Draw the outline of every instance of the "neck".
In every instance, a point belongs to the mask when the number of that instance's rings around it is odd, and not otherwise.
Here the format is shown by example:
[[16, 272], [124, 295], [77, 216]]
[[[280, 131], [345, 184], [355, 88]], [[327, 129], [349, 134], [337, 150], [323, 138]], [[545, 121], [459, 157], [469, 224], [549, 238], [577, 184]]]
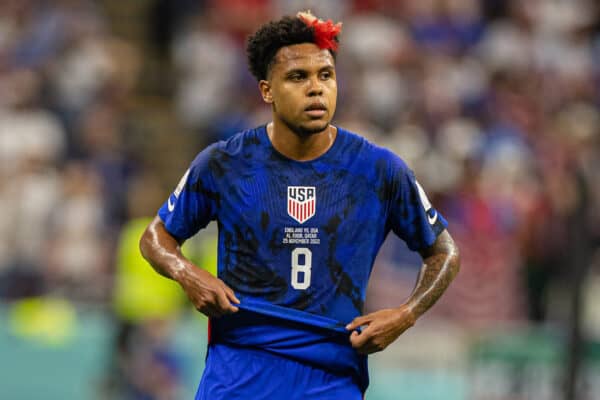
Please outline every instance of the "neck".
[[323, 131], [305, 136], [299, 135], [291, 130], [283, 123], [275, 120], [267, 125], [267, 133], [272, 145], [278, 152], [291, 159], [298, 161], [309, 161], [317, 158], [324, 154], [333, 144], [337, 135], [337, 128], [329, 124]]

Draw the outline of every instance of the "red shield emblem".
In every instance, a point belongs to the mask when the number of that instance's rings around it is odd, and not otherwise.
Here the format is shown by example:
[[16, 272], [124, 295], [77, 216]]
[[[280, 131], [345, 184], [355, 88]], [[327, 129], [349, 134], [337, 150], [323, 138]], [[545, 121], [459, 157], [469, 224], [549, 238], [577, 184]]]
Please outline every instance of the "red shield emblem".
[[301, 224], [302, 224], [315, 215], [316, 207], [316, 188], [314, 187], [290, 186], [287, 191], [287, 207], [288, 215]]

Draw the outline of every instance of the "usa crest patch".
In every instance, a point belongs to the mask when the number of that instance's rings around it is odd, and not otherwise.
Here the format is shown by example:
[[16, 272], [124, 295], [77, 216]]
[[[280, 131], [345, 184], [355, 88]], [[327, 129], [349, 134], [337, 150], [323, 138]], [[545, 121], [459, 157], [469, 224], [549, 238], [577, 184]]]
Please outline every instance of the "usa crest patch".
[[288, 215], [301, 224], [302, 224], [315, 215], [316, 207], [316, 187], [293, 186], [289, 186], [287, 190], [287, 207]]

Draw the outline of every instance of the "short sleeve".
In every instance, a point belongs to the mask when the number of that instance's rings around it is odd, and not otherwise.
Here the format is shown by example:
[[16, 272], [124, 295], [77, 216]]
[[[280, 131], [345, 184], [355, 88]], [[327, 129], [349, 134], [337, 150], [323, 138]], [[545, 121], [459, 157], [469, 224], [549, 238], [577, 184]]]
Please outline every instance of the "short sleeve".
[[416, 179], [414, 174], [403, 161], [394, 155], [390, 162], [390, 168], [389, 175], [391, 191], [390, 196], [389, 224], [396, 235], [406, 242], [407, 246], [414, 251], [422, 250], [432, 245], [436, 239], [447, 227], [447, 222], [443, 217], [431, 204], [425, 192]]
[[174, 191], [158, 211], [159, 216], [165, 225], [166, 230], [176, 238], [184, 240], [190, 238], [216, 218], [219, 198], [210, 168], [210, 158], [215, 145], [212, 145], [201, 151], [182, 177]]

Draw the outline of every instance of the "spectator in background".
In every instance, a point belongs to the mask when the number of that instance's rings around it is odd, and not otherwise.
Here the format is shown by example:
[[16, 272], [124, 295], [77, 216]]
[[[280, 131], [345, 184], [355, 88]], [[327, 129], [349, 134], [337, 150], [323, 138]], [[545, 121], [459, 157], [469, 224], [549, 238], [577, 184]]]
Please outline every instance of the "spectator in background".
[[106, 301], [112, 281], [110, 277], [110, 251], [105, 204], [102, 195], [99, 176], [88, 164], [72, 161], [67, 164], [62, 173], [62, 188], [59, 199], [52, 213], [47, 249], [45, 276], [55, 296], [59, 294], [74, 300], [84, 302], [99, 302]]
[[103, 201], [106, 206], [104, 218], [109, 227], [116, 229], [125, 221], [126, 213], [126, 198], [128, 191], [129, 181], [133, 173], [132, 159], [128, 159], [125, 144], [125, 134], [127, 133], [123, 113], [116, 107], [109, 103], [96, 103], [93, 107], [87, 108], [81, 119], [79, 129], [82, 151], [88, 164], [99, 178], [100, 189]]
[[42, 108], [40, 103], [41, 77], [34, 70], [18, 69], [1, 77], [0, 82], [4, 89], [0, 91], [0, 180], [0, 203], [5, 211], [0, 223], [0, 231], [4, 232], [0, 247], [0, 296], [13, 298], [28, 295], [39, 295], [45, 291], [46, 244], [50, 236], [50, 223], [52, 212], [59, 203], [61, 182], [58, 166], [64, 155], [66, 141], [65, 132], [55, 116]]
[[[128, 97], [135, 82], [138, 68], [136, 54], [127, 43], [116, 40], [107, 35], [98, 9], [90, 2], [64, 0], [59, 2], [41, 1], [8, 2], [0, 12], [0, 71], [0, 201], [7, 211], [0, 223], [0, 232], [5, 233], [0, 244], [1, 296], [19, 297], [57, 291], [80, 300], [105, 301], [111, 277], [109, 267], [113, 248], [107, 244], [107, 232], [123, 221], [126, 184], [134, 159], [129, 158], [121, 137]], [[94, 274], [99, 284], [89, 291], [81, 290]], [[73, 236], [79, 239], [79, 246], [74, 246]]]

